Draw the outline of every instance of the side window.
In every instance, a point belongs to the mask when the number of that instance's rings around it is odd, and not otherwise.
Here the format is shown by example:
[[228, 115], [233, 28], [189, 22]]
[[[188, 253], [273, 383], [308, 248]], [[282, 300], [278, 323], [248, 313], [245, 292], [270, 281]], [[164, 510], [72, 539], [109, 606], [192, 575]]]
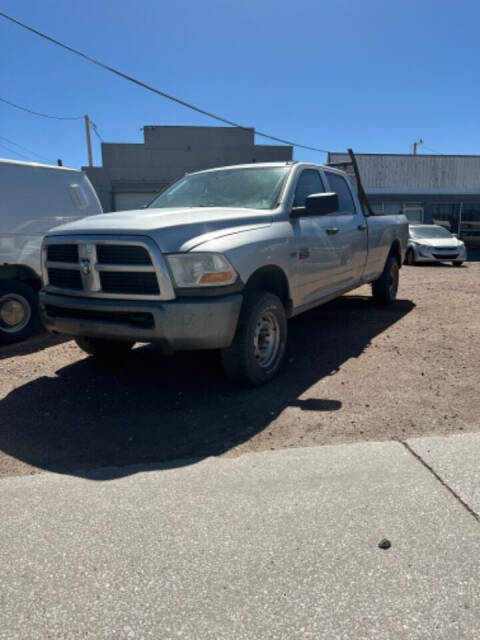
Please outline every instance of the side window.
[[293, 206], [305, 206], [306, 198], [313, 193], [319, 193], [326, 192], [320, 176], [316, 170], [312, 169], [305, 169], [301, 174], [297, 182]]
[[339, 214], [355, 213], [355, 205], [350, 190], [346, 181], [341, 175], [333, 173], [327, 171], [326, 173], [329, 184], [332, 191], [337, 193], [339, 202]]

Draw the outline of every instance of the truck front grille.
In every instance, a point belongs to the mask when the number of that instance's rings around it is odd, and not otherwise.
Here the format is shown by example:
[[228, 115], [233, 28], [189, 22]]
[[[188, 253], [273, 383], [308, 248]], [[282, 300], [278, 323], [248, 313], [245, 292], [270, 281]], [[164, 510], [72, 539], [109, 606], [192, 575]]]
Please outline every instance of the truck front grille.
[[52, 244], [47, 247], [47, 260], [51, 262], [78, 263], [79, 258], [78, 251], [78, 245], [74, 244]]
[[156, 270], [149, 250], [140, 242], [99, 242], [97, 237], [91, 243], [86, 239], [79, 239], [78, 243], [71, 242], [47, 244], [44, 257], [49, 286], [58, 289], [82, 291], [81, 295], [99, 297], [103, 294], [108, 297], [158, 297], [161, 292]]
[[109, 293], [155, 295], [159, 294], [159, 288], [155, 272], [120, 272], [102, 271], [100, 277], [102, 291]]
[[148, 252], [144, 247], [136, 245], [118, 245], [96, 244], [97, 254], [97, 261], [99, 264], [122, 265], [151, 265], [152, 263]]
[[79, 269], [48, 268], [48, 273], [49, 283], [53, 286], [59, 288], [79, 290], [83, 290], [83, 285]]
[[436, 253], [432, 253], [433, 257], [439, 260], [450, 260], [454, 259], [458, 257], [458, 252], [451, 252], [449, 253], [444, 253], [440, 254]]

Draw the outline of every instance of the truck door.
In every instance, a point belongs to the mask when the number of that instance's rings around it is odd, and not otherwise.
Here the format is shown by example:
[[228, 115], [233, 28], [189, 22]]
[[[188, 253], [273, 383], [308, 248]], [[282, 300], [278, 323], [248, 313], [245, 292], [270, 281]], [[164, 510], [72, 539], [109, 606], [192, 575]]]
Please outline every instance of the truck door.
[[[336, 218], [336, 213], [327, 215], [311, 216], [292, 218], [291, 222], [296, 240], [296, 273], [298, 300], [299, 305], [307, 304], [335, 290], [335, 275], [338, 268], [338, 253], [336, 247], [336, 240], [329, 230], [334, 224], [331, 220]], [[313, 193], [321, 193], [326, 191], [322, 178], [317, 169], [307, 168], [301, 171], [296, 184], [293, 206], [304, 206], [307, 197]]]
[[324, 172], [327, 179], [330, 191], [338, 193], [339, 209], [335, 217], [334, 226], [337, 231], [332, 238], [338, 257], [338, 268], [335, 274], [335, 284], [340, 288], [353, 286], [360, 281], [364, 271], [367, 254], [367, 224], [359, 203], [354, 197], [350, 184], [342, 174], [326, 170]]

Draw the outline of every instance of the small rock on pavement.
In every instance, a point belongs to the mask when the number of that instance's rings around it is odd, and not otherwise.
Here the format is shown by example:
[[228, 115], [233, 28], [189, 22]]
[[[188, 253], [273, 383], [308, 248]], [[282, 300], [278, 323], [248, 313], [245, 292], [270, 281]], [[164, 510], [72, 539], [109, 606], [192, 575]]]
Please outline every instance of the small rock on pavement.
[[391, 547], [391, 543], [388, 539], [384, 538], [378, 543], [378, 547], [385, 550], [389, 549]]

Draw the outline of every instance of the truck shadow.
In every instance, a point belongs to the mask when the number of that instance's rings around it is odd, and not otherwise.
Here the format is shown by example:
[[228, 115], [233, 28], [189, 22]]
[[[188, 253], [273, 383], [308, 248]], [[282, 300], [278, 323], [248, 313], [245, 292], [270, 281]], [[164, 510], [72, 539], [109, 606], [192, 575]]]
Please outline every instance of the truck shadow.
[[22, 342], [0, 346], [0, 361], [19, 356], [26, 356], [65, 342], [69, 339], [65, 337], [55, 336], [46, 332], [44, 329], [40, 329], [37, 334]]
[[286, 363], [280, 375], [268, 385], [254, 389], [238, 387], [224, 378], [218, 354], [214, 352], [180, 353], [168, 358], [162, 357], [157, 349], [146, 347], [135, 348], [116, 370], [100, 369], [88, 358], [77, 361], [58, 371], [56, 378], [40, 377], [12, 391], [0, 404], [0, 449], [10, 456], [41, 469], [100, 480], [128, 475], [136, 471], [133, 465], [155, 464], [157, 468], [184, 465], [207, 456], [221, 454], [246, 441], [267, 427], [287, 406], [296, 406], [306, 411], [340, 411], [342, 406], [337, 399], [300, 399], [307, 389], [326, 376], [333, 376], [347, 359], [360, 356], [374, 337], [391, 327], [414, 308], [412, 301], [400, 300], [388, 308], [375, 308], [368, 297], [346, 296], [292, 320], [289, 326], [289, 346]]

